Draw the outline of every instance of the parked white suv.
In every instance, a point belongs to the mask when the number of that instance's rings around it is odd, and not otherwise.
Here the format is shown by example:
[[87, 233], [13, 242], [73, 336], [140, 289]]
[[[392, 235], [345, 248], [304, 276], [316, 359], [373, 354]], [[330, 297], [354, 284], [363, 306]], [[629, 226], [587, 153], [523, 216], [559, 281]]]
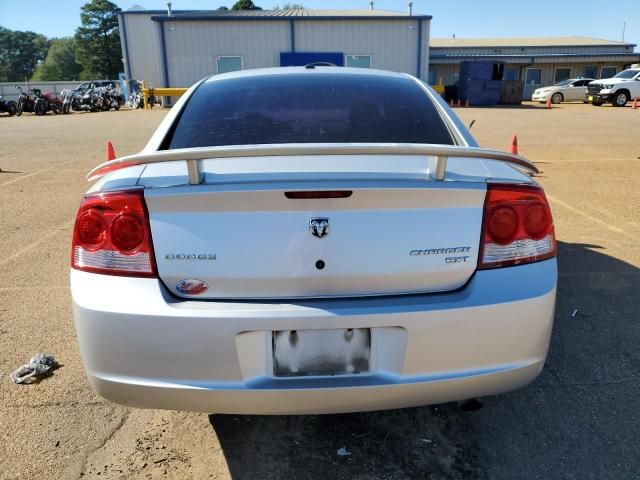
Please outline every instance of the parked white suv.
[[613, 106], [625, 106], [628, 101], [634, 98], [640, 98], [640, 68], [626, 69], [611, 78], [598, 80], [589, 84], [587, 96], [588, 101], [595, 106], [599, 106], [607, 102], [611, 102]]

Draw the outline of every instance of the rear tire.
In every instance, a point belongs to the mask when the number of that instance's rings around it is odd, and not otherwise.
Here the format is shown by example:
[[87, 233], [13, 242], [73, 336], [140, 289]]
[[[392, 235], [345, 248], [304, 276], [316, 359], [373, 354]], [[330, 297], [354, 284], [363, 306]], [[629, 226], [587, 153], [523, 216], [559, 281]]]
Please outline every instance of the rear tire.
[[554, 104], [559, 104], [563, 102], [564, 98], [562, 94], [560, 93], [554, 93], [551, 97], [551, 102]]
[[46, 108], [44, 104], [40, 102], [37, 102], [34, 108], [34, 113], [39, 116], [45, 115], [46, 113]]
[[615, 107], [624, 107], [629, 100], [629, 94], [625, 91], [619, 91], [614, 94], [612, 101], [612, 105]]
[[7, 104], [7, 110], [6, 110], [10, 117], [16, 115], [17, 111], [17, 106], [15, 102], [11, 101], [10, 100]]

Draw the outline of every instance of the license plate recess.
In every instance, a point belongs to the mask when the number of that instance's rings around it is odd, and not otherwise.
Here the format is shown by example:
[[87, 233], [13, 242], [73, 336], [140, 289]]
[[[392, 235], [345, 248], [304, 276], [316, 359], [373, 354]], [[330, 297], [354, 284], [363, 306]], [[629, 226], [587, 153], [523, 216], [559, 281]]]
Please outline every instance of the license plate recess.
[[359, 374], [368, 372], [370, 367], [369, 363], [371, 351], [371, 328], [352, 328], [348, 329], [298, 330], [272, 331], [274, 375], [280, 377], [303, 376], [327, 376], [351, 374]]

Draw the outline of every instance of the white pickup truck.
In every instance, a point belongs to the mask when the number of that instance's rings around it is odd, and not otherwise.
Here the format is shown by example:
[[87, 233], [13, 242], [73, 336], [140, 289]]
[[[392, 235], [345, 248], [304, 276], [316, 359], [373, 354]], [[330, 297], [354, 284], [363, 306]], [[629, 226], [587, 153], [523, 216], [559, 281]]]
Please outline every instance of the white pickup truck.
[[610, 101], [613, 106], [623, 107], [629, 101], [635, 98], [640, 98], [640, 66], [637, 67], [625, 70], [611, 78], [598, 80], [590, 83], [587, 90], [587, 99], [592, 105], [599, 106]]

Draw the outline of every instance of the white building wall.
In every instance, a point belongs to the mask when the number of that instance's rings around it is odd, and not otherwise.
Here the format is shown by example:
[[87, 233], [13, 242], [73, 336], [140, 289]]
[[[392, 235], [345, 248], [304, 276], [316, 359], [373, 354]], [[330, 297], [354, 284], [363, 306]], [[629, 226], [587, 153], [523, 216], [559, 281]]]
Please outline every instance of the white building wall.
[[168, 71], [170, 87], [188, 87], [202, 78], [217, 73], [217, 56], [243, 56], [243, 69], [279, 66], [279, 52], [290, 50], [290, 28], [289, 21], [238, 21], [227, 20], [223, 21], [163, 21], [164, 29]]
[[[160, 23], [150, 20], [157, 12], [146, 14], [128, 14], [124, 12], [120, 17], [120, 27], [126, 29], [126, 46], [121, 34], [123, 57], [127, 55], [131, 78], [143, 80], [154, 86], [164, 86], [164, 78], [161, 39], [163, 34], [169, 87], [187, 87], [204, 77], [217, 73], [217, 56], [242, 56], [244, 69], [280, 66], [280, 52], [291, 52], [291, 20], [286, 17], [281, 20], [214, 20], [174, 21], [167, 19]], [[426, 81], [429, 74], [429, 54], [430, 20], [413, 18], [387, 20], [294, 20], [295, 52], [341, 52], [345, 54], [372, 55], [372, 67], [417, 75]], [[417, 72], [418, 35], [418, 22], [422, 22], [421, 72]]]
[[[307, 20], [295, 22], [295, 46], [297, 52], [341, 52], [347, 55], [371, 55], [371, 67], [375, 68], [408, 73], [415, 75], [417, 66], [418, 19], [378, 20]], [[429, 20], [423, 20], [422, 69], [421, 78], [426, 79], [428, 75], [428, 48]]]
[[121, 42], [123, 46], [123, 57], [128, 54], [130, 73], [130, 79], [145, 80], [150, 84], [156, 86], [163, 86], [160, 40], [158, 26], [151, 18], [155, 14], [127, 14], [119, 15], [120, 31], [123, 32], [123, 21], [126, 32], [127, 49], [124, 45], [124, 36], [121, 32]]

